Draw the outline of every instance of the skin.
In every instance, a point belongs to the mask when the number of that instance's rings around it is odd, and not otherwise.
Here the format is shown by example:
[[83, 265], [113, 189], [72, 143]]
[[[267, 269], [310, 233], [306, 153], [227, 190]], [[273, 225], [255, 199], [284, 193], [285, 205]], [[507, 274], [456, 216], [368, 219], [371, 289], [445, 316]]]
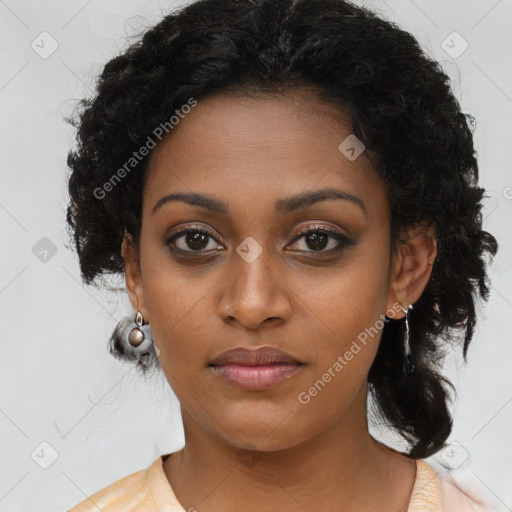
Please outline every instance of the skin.
[[[436, 251], [432, 228], [418, 225], [407, 230], [408, 241], [390, 252], [390, 209], [385, 187], [365, 154], [350, 162], [337, 147], [352, 132], [348, 116], [339, 108], [323, 104], [311, 91], [297, 91], [278, 96], [238, 97], [220, 94], [200, 101], [153, 151], [143, 192], [142, 226], [139, 247], [126, 237], [122, 246], [130, 302], [150, 325], [165, 376], [180, 402], [185, 434], [185, 447], [164, 460], [164, 471], [182, 507], [200, 512], [337, 510], [364, 511], [406, 511], [415, 478], [415, 461], [373, 440], [367, 429], [367, 375], [379, 345], [381, 330], [367, 344], [307, 405], [298, 400], [355, 341], [358, 335], [392, 310], [395, 320], [405, 316], [396, 303], [406, 307], [419, 299], [429, 279]], [[276, 386], [262, 391], [244, 391], [231, 386], [208, 366], [215, 355], [235, 346], [255, 347], [264, 345], [279, 347], [305, 364], [297, 373]], [[336, 199], [325, 200], [287, 214], [275, 213], [274, 202], [292, 195], [327, 188], [338, 189], [359, 197], [367, 211], [351, 201]], [[206, 194], [226, 203], [232, 214], [225, 215], [173, 200], [151, 213], [159, 198], [175, 192]], [[214, 238], [204, 238], [199, 257], [183, 235], [173, 243], [196, 257], [187, 259], [172, 252], [164, 237], [184, 226], [209, 230]], [[332, 228], [354, 242], [335, 253], [338, 241], [330, 237], [320, 249], [297, 234], [301, 228]], [[263, 252], [250, 264], [235, 251], [249, 235], [256, 240]]]

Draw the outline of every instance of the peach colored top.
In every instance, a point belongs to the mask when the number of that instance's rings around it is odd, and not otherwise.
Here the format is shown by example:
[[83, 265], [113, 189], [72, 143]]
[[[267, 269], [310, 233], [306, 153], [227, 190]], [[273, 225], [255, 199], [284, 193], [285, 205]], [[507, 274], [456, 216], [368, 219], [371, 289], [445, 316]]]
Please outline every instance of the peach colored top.
[[[151, 466], [122, 478], [95, 493], [72, 508], [68, 512], [124, 512], [185, 512], [194, 511], [193, 507], [186, 511], [177, 499], [163, 469], [164, 454], [156, 459]], [[448, 479], [440, 479], [432, 467], [420, 459], [416, 459], [417, 471], [409, 505], [406, 512], [482, 512], [495, 509], [489, 508], [484, 508], [482, 504], [470, 497]]]

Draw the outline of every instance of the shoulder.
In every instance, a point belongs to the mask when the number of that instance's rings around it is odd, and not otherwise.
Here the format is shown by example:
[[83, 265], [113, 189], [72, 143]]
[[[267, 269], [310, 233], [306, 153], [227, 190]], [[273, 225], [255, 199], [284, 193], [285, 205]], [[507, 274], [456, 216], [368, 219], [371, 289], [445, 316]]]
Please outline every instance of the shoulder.
[[112, 483], [88, 497], [67, 512], [90, 512], [100, 510], [104, 512], [119, 511], [123, 510], [130, 511], [138, 509], [146, 503], [150, 497], [148, 494], [149, 489], [146, 484], [149, 468], [135, 472]]
[[468, 470], [448, 470], [442, 466], [430, 462], [432, 470], [434, 471], [438, 479], [442, 506], [442, 512], [501, 512], [508, 509], [504, 509], [474, 475]]
[[438, 474], [440, 483], [443, 511], [444, 512], [458, 511], [465, 512], [483, 512], [489, 510], [493, 510], [486, 507], [484, 502], [477, 498], [474, 492], [467, 491], [465, 488], [460, 486], [449, 473], [442, 472]]
[[104, 512], [131, 512], [156, 511], [162, 510], [165, 503], [165, 512], [182, 512], [183, 510], [176, 499], [163, 470], [162, 463], [163, 456], [159, 456], [150, 466], [126, 476], [116, 481], [96, 492], [66, 512], [96, 512], [100, 510]]
[[503, 512], [509, 509], [504, 509], [482, 485], [471, 472], [458, 470], [446, 471], [444, 467], [432, 462], [416, 459], [417, 473], [407, 512]]

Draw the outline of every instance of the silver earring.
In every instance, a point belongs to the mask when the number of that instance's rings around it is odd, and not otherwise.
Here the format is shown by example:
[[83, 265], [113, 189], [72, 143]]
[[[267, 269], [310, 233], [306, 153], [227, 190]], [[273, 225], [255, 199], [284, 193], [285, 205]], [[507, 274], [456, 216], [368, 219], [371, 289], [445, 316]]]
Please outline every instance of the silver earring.
[[128, 343], [125, 344], [125, 350], [147, 366], [157, 357], [157, 349], [153, 342], [149, 324], [144, 325], [144, 320], [141, 312], [137, 311], [134, 322], [128, 334]]
[[414, 307], [410, 304], [407, 309], [400, 306], [405, 314], [405, 325], [406, 329], [405, 342], [405, 366], [404, 370], [407, 375], [414, 373], [414, 366], [411, 352], [409, 334], [408, 311]]

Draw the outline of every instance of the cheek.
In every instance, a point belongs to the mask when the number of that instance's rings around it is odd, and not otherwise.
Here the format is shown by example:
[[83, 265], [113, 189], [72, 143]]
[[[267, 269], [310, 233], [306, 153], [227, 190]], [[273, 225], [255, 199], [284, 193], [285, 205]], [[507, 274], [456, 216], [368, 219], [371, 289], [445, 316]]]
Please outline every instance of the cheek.
[[388, 294], [387, 263], [385, 252], [373, 247], [373, 251], [366, 247], [359, 247], [337, 266], [322, 272], [306, 272], [294, 280], [292, 287], [303, 314], [309, 318], [306, 325], [311, 334], [316, 333], [311, 339], [323, 342], [327, 347], [318, 346], [318, 354], [328, 351], [332, 357], [332, 350], [344, 350], [361, 333], [375, 325], [385, 311]]
[[302, 332], [314, 343], [314, 351], [317, 355], [317, 359], [312, 369], [312, 382], [319, 380], [317, 388], [323, 390], [313, 397], [317, 390], [311, 389], [312, 402], [316, 401], [317, 405], [329, 407], [329, 399], [341, 404], [348, 402], [366, 381], [366, 377], [377, 352], [384, 325], [388, 286], [387, 279], [387, 254], [383, 248], [385, 243], [375, 241], [370, 247], [359, 247], [343, 265], [332, 271], [331, 275], [315, 282], [302, 279], [297, 291], [300, 296], [304, 298], [305, 312], [309, 318]]
[[205, 344], [205, 332], [211, 321], [211, 312], [208, 317], [206, 310], [207, 297], [208, 293], [188, 290], [184, 292], [184, 285], [179, 281], [172, 279], [158, 279], [145, 285], [145, 302], [149, 314], [152, 334], [164, 355], [168, 353], [170, 357], [177, 357], [181, 358], [189, 354], [195, 354], [196, 360], [201, 355], [198, 349]]
[[324, 317], [325, 322], [329, 327], [327, 337], [316, 337], [315, 350], [317, 359], [311, 368], [307, 386], [303, 390], [305, 399], [300, 402], [310, 404], [312, 409], [319, 413], [323, 410], [330, 411], [335, 414], [340, 412], [351, 403], [356, 395], [366, 383], [367, 374], [376, 355], [380, 341], [384, 323], [380, 316], [381, 312], [374, 312], [364, 300], [364, 296], [362, 292], [351, 303], [350, 308], [343, 308], [341, 303], [336, 304], [332, 302], [332, 313], [328, 318]]
[[211, 299], [215, 291], [215, 286], [221, 276], [214, 272], [208, 272], [198, 267], [183, 267], [174, 262], [169, 255], [158, 256], [147, 254], [146, 267], [142, 269], [144, 294], [144, 300], [148, 313], [153, 338], [160, 350], [160, 359], [162, 367], [178, 379], [185, 379], [188, 373], [194, 379], [194, 372], [205, 365], [214, 340], [211, 329], [214, 306]]

